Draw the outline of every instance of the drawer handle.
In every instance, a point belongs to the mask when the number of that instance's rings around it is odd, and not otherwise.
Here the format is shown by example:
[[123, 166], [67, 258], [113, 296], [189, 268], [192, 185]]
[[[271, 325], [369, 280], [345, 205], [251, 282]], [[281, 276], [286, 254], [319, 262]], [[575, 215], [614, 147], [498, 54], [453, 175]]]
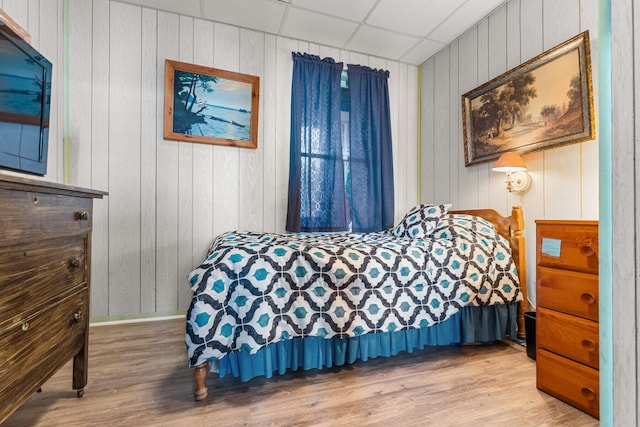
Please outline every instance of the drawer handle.
[[83, 316], [82, 311], [77, 311], [79, 312], [74, 313], [72, 321], [74, 323], [78, 323], [82, 320]]
[[76, 220], [87, 221], [89, 218], [89, 214], [87, 211], [84, 211], [80, 212], [76, 212], [75, 216]]
[[21, 328], [22, 331], [25, 332], [29, 329], [29, 322], [26, 322], [26, 321], [22, 323]]
[[72, 270], [76, 270], [80, 268], [81, 263], [79, 258], [75, 257], [70, 262], [70, 267]]
[[596, 299], [594, 295], [585, 292], [585, 293], [582, 294], [580, 298], [582, 302], [583, 302], [586, 304], [591, 305], [595, 303]]
[[588, 245], [585, 245], [581, 247], [580, 250], [581, 255], [585, 256], [586, 257], [592, 256], [595, 252], [593, 248], [592, 247]]
[[596, 344], [592, 341], [587, 339], [585, 339], [581, 341], [581, 346], [590, 352], [593, 352], [596, 348]]
[[581, 389], [581, 393], [584, 398], [590, 401], [591, 401], [595, 400], [596, 396], [595, 392], [592, 389], [585, 387]]

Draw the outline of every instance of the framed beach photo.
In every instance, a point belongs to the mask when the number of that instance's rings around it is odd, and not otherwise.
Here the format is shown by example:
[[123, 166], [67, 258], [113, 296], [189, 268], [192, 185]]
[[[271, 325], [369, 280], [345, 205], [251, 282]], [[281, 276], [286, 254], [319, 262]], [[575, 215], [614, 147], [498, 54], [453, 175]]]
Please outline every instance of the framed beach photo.
[[258, 107], [259, 103], [259, 77], [171, 60], [165, 60], [164, 138], [174, 140], [251, 148], [257, 148]]
[[496, 159], [505, 152], [525, 153], [595, 139], [594, 110], [589, 42], [589, 32], [585, 32], [549, 50], [484, 84], [462, 95], [462, 108], [465, 162], [466, 166]]

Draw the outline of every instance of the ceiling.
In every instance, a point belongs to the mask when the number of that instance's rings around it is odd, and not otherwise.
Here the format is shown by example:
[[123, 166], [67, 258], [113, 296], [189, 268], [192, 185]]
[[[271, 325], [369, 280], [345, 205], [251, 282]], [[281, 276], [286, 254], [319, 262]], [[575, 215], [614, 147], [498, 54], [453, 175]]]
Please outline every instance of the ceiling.
[[296, 39], [394, 60], [418, 66], [506, 1], [504, 0], [120, 0], [124, 2], [229, 24]]

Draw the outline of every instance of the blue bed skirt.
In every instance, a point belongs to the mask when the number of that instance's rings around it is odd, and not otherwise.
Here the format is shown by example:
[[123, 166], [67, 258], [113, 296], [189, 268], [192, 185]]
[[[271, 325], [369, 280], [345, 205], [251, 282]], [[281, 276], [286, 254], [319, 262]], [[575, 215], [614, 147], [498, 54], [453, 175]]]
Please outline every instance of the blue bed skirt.
[[214, 363], [214, 370], [218, 371], [221, 378], [228, 374], [246, 381], [259, 376], [270, 378], [276, 372], [281, 375], [289, 369], [294, 371], [316, 369], [339, 366], [359, 360], [365, 361], [371, 358], [392, 356], [404, 351], [411, 353], [415, 349], [422, 349], [426, 346], [446, 346], [467, 343], [489, 343], [506, 338], [516, 340], [516, 320], [518, 303], [476, 307], [466, 307], [443, 322], [430, 327], [371, 334], [350, 338], [325, 339], [320, 337], [297, 338], [272, 344], [253, 354], [241, 351], [232, 353]]

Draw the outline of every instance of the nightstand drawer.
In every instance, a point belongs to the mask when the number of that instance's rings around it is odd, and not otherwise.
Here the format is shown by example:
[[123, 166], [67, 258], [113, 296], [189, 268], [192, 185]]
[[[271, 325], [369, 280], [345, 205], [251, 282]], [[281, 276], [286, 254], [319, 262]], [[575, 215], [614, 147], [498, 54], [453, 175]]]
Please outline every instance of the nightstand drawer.
[[537, 265], [596, 274], [598, 273], [598, 230], [597, 223], [586, 221], [581, 222], [573, 221], [536, 221], [537, 239]]
[[[9, 413], [23, 401], [72, 357], [80, 351], [85, 344], [86, 325], [88, 313], [88, 289], [83, 290], [54, 305], [49, 309], [27, 319], [21, 324], [0, 333], [0, 368], [0, 414], [5, 411]], [[18, 378], [26, 378], [30, 381], [17, 381]]]
[[0, 189], [0, 206], [2, 206], [3, 212], [0, 218], [0, 241], [4, 245], [31, 242], [51, 238], [61, 237], [88, 233], [91, 229], [92, 221], [92, 199], [88, 198], [32, 192], [12, 191]]
[[594, 369], [544, 350], [539, 350], [536, 359], [536, 367], [537, 387], [541, 390], [558, 398], [584, 411], [597, 418], [599, 417], [599, 372]]
[[36, 313], [45, 309], [71, 293], [77, 292], [78, 287], [82, 286], [86, 283], [87, 241], [85, 236], [75, 236], [73, 237], [4, 247], [0, 247], [0, 307], [2, 307], [2, 317], [0, 321], [0, 329], [11, 326]]
[[536, 334], [536, 344], [538, 349], [545, 349], [574, 360], [596, 369], [599, 367], [599, 342], [598, 323], [590, 320], [579, 318], [539, 307], [536, 314], [537, 329]]
[[537, 291], [536, 298], [538, 306], [548, 308], [597, 321], [599, 308], [598, 287], [598, 276], [596, 275], [542, 267], [538, 267], [536, 271]]

